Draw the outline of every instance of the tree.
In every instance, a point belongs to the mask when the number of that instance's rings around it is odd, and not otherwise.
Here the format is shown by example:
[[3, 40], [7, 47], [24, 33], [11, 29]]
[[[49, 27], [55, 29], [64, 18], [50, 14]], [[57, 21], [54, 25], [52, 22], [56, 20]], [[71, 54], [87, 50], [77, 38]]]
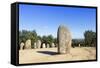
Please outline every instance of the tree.
[[47, 43], [49, 43], [51, 45], [54, 41], [54, 39], [52, 35], [48, 35], [47, 39]]
[[92, 31], [88, 31], [90, 30], [86, 31], [85, 31], [84, 35], [85, 39], [85, 42], [86, 46], [95, 46], [96, 40], [96, 33]]
[[38, 41], [39, 40], [42, 40], [42, 37], [41, 36], [37, 36]]
[[47, 43], [47, 38], [48, 37], [44, 36], [42, 38], [42, 43]]
[[31, 33], [33, 37], [32, 40], [33, 43], [36, 42], [38, 38], [37, 39], [37, 34], [35, 30], [34, 29]]
[[57, 38], [54, 38], [54, 43], [57, 44]]

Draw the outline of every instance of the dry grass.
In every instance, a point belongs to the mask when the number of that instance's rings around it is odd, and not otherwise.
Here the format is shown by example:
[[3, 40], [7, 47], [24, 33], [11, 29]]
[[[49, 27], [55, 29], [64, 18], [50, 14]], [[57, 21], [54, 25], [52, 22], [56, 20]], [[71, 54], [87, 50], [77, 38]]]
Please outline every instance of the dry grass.
[[96, 59], [96, 49], [93, 47], [80, 47], [82, 48], [78, 47], [74, 47], [76, 48], [71, 48], [71, 50], [69, 54], [57, 54], [57, 48], [47, 48], [35, 49], [23, 50], [19, 50], [19, 64], [22, 64], [25, 63], [23, 64], [28, 63], [38, 63], [47, 62], [51, 62], [66, 61], [70, 61], [85, 60], [92, 60]]

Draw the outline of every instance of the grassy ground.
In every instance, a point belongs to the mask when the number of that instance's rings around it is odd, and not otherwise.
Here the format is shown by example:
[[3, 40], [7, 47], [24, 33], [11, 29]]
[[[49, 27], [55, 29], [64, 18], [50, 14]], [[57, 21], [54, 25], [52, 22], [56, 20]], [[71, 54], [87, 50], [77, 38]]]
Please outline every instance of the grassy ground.
[[22, 64], [25, 63], [23, 64], [28, 63], [36, 63], [49, 62], [53, 62], [66, 61], [70, 61], [85, 60], [92, 60], [96, 59], [96, 49], [93, 47], [74, 47], [76, 48], [71, 48], [71, 50], [69, 54], [57, 54], [57, 48], [47, 48], [35, 49], [23, 50], [19, 50], [19, 64]]

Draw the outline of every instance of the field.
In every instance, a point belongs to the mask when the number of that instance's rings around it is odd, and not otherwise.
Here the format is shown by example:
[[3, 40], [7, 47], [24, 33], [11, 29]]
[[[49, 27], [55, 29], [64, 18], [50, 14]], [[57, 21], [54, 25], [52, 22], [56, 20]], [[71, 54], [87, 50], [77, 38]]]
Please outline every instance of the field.
[[95, 47], [74, 47], [76, 48], [71, 48], [71, 50], [69, 54], [57, 54], [57, 48], [47, 48], [35, 49], [31, 49], [19, 50], [19, 64], [22, 64], [25, 63], [23, 64], [27, 63], [25, 64], [30, 63], [38, 63], [49, 62], [53, 62], [66, 61], [70, 61], [85, 60], [95, 60], [96, 58], [96, 51]]

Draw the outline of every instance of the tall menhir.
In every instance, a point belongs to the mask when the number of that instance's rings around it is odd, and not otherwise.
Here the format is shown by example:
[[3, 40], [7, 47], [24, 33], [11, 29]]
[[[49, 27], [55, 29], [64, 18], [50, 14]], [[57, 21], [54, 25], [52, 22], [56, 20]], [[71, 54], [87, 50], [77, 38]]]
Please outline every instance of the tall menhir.
[[69, 32], [68, 28], [64, 27], [66, 26], [60, 25], [58, 29], [57, 37], [58, 43], [58, 53], [62, 54], [69, 53], [70, 53], [70, 51], [72, 40], [70, 30]]

